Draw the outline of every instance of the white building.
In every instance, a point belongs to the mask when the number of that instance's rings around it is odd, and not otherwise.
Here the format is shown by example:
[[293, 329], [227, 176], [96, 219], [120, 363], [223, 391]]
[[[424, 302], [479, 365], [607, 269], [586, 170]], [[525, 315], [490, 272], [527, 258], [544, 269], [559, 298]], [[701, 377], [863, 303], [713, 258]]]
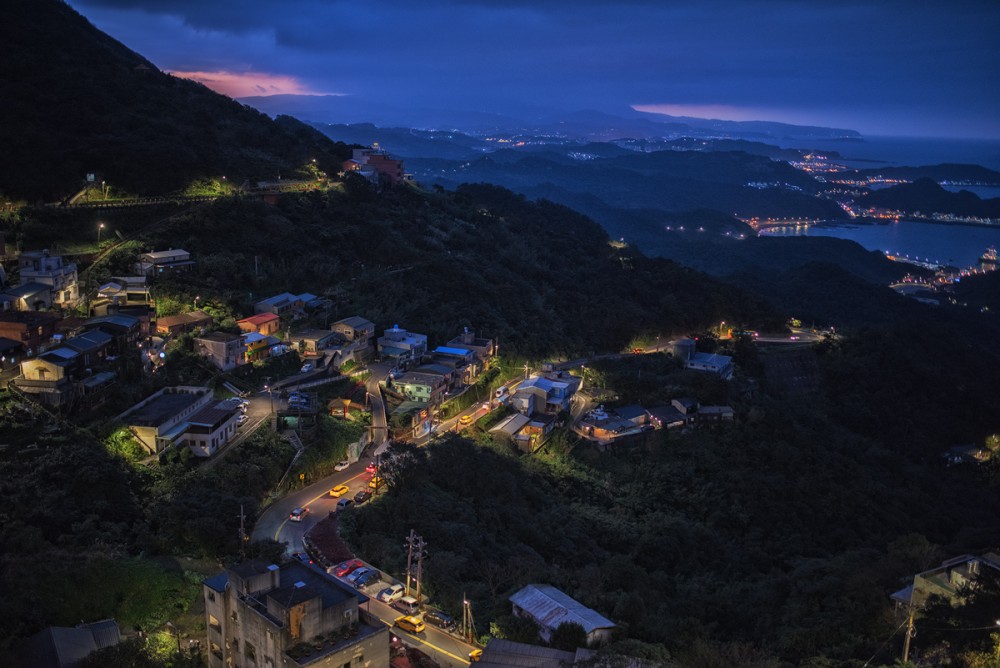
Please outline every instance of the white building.
[[595, 646], [608, 642], [617, 625], [593, 610], [588, 608], [551, 585], [529, 584], [510, 597], [514, 615], [533, 619], [539, 625], [541, 638], [548, 643], [553, 631], [563, 624], [569, 622], [579, 624], [586, 632], [588, 645]]
[[75, 263], [64, 263], [62, 256], [50, 255], [48, 250], [21, 253], [18, 259], [20, 282], [23, 285], [34, 283], [44, 284], [51, 289], [51, 303], [61, 306], [71, 305], [77, 301], [79, 297], [77, 277], [77, 268]]

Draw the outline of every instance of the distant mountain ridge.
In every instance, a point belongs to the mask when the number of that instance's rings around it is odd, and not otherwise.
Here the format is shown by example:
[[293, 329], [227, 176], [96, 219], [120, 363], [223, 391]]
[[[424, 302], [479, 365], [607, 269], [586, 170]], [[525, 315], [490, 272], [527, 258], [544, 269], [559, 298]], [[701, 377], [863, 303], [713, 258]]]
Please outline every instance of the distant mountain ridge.
[[96, 173], [114, 187], [135, 194], [162, 194], [180, 189], [195, 179], [225, 175], [231, 180], [290, 175], [315, 159], [320, 169], [333, 173], [350, 151], [289, 116], [274, 119], [196, 83], [161, 72], [152, 63], [94, 27], [86, 19], [60, 0], [11, 0], [5, 4], [0, 29], [0, 43], [4, 44], [0, 67], [0, 125], [9, 139], [0, 153], [0, 194], [31, 200], [61, 198], [81, 187], [86, 173]]
[[869, 193], [859, 201], [862, 206], [871, 206], [925, 214], [945, 213], [963, 216], [986, 218], [1000, 218], [1000, 198], [996, 198], [983, 200], [973, 193], [964, 190], [957, 193], [947, 191], [930, 178], [920, 178], [912, 183], [899, 185]]
[[794, 125], [768, 121], [733, 121], [669, 116], [639, 112], [626, 107], [614, 113], [594, 110], [556, 110], [552, 109], [476, 111], [472, 110], [403, 108], [393, 103], [378, 102], [353, 96], [325, 95], [277, 95], [242, 97], [240, 101], [273, 116], [285, 114], [313, 123], [374, 123], [381, 126], [403, 126], [435, 130], [456, 130], [476, 136], [498, 132], [546, 134], [579, 141], [608, 141], [625, 138], [642, 139], [673, 138], [684, 136], [744, 139], [809, 138], [838, 139], [861, 139], [861, 134], [854, 130]]

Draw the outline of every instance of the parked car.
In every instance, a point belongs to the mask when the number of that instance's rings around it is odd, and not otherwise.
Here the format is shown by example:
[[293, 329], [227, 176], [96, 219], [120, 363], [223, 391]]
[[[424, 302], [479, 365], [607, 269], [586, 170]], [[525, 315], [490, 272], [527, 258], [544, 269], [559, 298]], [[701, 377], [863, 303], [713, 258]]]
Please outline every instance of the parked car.
[[335, 465], [334, 469], [338, 472], [345, 470], [350, 466], [348, 460], [342, 460]]
[[377, 476], [373, 476], [368, 485], [371, 490], [376, 490], [382, 487], [385, 483], [385, 479]]
[[419, 613], [419, 604], [415, 598], [411, 596], [404, 596], [390, 605], [406, 615], [415, 615]]
[[360, 567], [349, 574], [346, 578], [351, 584], [356, 583], [357, 579], [368, 573], [373, 572], [371, 568], [367, 567]]
[[337, 503], [337, 510], [339, 511], [344, 510], [354, 503], [351, 498], [340, 498]]
[[425, 627], [423, 622], [418, 618], [411, 616], [404, 616], [397, 618], [394, 622], [394, 626], [398, 627], [406, 631], [413, 633], [419, 633], [423, 632]]
[[404, 594], [404, 586], [400, 584], [395, 584], [383, 589], [377, 594], [377, 599], [385, 603], [390, 604], [402, 597]]
[[290, 521], [301, 522], [304, 518], [309, 512], [309, 508], [298, 507], [292, 510], [289, 517]]
[[236, 423], [238, 427], [242, 426], [249, 421], [249, 417], [247, 415], [243, 414], [237, 418]]
[[300, 373], [305, 373], [309, 372], [313, 370], [314, 366], [311, 362], [304, 363], [300, 370]]
[[429, 610], [424, 613], [423, 617], [424, 621], [437, 627], [445, 630], [449, 630], [455, 628], [455, 620], [449, 615], [443, 612], [435, 610]]
[[361, 589], [375, 583], [379, 582], [381, 578], [381, 573], [374, 571], [369, 572], [355, 580], [354, 585], [357, 589]]
[[347, 485], [340, 484], [336, 486], [329, 491], [329, 495], [334, 498], [338, 498], [348, 493], [349, 489]]
[[295, 552], [290, 556], [294, 559], [306, 564], [312, 564], [313, 562], [311, 558], [307, 554], [299, 552]]
[[371, 499], [372, 495], [372, 490], [364, 489], [355, 494], [354, 499], [355, 504], [361, 504], [366, 502]]
[[345, 577], [357, 569], [364, 566], [364, 564], [361, 560], [355, 559], [351, 559], [327, 570], [339, 577]]

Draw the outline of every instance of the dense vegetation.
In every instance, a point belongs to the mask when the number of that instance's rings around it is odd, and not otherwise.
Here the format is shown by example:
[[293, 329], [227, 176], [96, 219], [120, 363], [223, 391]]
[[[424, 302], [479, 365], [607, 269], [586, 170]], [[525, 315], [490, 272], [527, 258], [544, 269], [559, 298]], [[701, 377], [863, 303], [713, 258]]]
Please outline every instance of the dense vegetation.
[[224, 175], [237, 185], [247, 178], [272, 179], [301, 171], [315, 159], [319, 169], [334, 175], [349, 152], [345, 145], [331, 142], [320, 133], [288, 116], [273, 121], [263, 114], [195, 83], [159, 71], [156, 66], [98, 30], [61, 0], [16, 0], [6, 4], [0, 35], [5, 50], [0, 62], [0, 123], [10, 138], [0, 156], [0, 195], [30, 200], [64, 198], [82, 188], [86, 173], [95, 173], [118, 191], [136, 194], [159, 194], [182, 190], [192, 181]]
[[761, 300], [668, 261], [644, 257], [630, 247], [611, 242], [602, 228], [574, 211], [546, 202], [533, 203], [500, 188], [470, 184], [449, 195], [400, 188], [376, 197], [369, 191], [313, 193], [283, 199], [275, 208], [249, 199], [232, 199], [174, 218], [144, 236], [151, 247], [181, 246], [195, 255], [197, 268], [165, 285], [159, 290], [216, 296], [237, 312], [249, 313], [252, 301], [286, 291], [332, 296], [336, 318], [360, 314], [382, 327], [396, 324], [432, 336], [432, 345], [446, 342], [466, 326], [500, 340], [505, 350], [530, 358], [621, 350], [634, 335], [647, 331], [680, 334], [726, 318], [762, 327], [781, 327], [782, 317]]
[[[379, 502], [344, 521], [346, 534], [360, 552], [397, 573], [406, 563], [400, 539], [412, 527], [430, 543], [424, 588], [445, 608], [457, 613], [463, 595], [472, 600], [481, 632], [488, 621], [493, 632], [521, 639], [533, 634], [510, 620], [507, 597], [528, 582], [550, 582], [621, 624], [628, 638], [666, 645], [679, 666], [863, 665], [898, 626], [888, 594], [940, 559], [998, 543], [997, 496], [973, 470], [945, 469], [937, 455], [956, 439], [983, 440], [1000, 387], [995, 358], [986, 377], [957, 398], [934, 394], [935, 383], [951, 384], [952, 377], [935, 379], [919, 360], [935, 350], [932, 335], [905, 345], [889, 332], [869, 333], [821, 348], [822, 390], [807, 402], [777, 398], [767, 390], [751, 399], [710, 384], [697, 384], [654, 357], [594, 366], [601, 383], [625, 400], [659, 401], [684, 394], [735, 404], [741, 417], [733, 427], [689, 434], [659, 433], [645, 443], [602, 452], [557, 435], [542, 452], [527, 458], [487, 435], [438, 441], [425, 450], [398, 449], [391, 491]], [[953, 360], [956, 376], [968, 378], [980, 363], [961, 354]], [[878, 665], [891, 662], [900, 647], [895, 642], [881, 647]], [[874, 367], [876, 359], [892, 368], [891, 378]]]

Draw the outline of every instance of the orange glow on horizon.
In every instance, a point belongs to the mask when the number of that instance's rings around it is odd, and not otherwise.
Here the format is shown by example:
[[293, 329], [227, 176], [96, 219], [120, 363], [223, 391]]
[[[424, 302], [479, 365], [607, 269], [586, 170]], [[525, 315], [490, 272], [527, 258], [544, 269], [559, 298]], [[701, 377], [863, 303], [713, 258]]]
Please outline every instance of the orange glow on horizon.
[[232, 72], [223, 70], [214, 72], [194, 71], [169, 71], [171, 75], [196, 81], [217, 92], [233, 98], [255, 96], [266, 96], [282, 94], [309, 95], [320, 95], [329, 94], [313, 90], [294, 76], [259, 72]]

